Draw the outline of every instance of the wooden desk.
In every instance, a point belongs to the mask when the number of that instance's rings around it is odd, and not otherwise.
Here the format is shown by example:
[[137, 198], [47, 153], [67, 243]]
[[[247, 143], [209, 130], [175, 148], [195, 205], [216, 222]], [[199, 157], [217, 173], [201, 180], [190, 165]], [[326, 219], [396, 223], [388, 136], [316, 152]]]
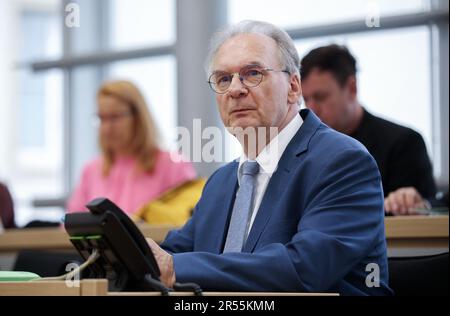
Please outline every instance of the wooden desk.
[[[92, 279], [90, 280], [80, 280], [80, 287], [68, 287], [64, 281], [43, 281], [21, 282], [0, 282], [0, 296], [161, 296], [160, 292], [108, 292], [107, 287], [107, 280], [103, 279]], [[256, 292], [203, 292], [204, 296], [237, 296], [241, 297], [246, 296], [338, 296], [338, 293], [294, 293]], [[169, 296], [193, 296], [192, 292], [172, 292]]]
[[401, 217], [386, 217], [385, 223], [388, 251], [388, 256], [398, 256], [427, 255], [449, 251], [449, 216], [403, 216]]
[[82, 280], [79, 287], [68, 287], [65, 281], [39, 281], [17, 282], [0, 282], [0, 296], [103, 296], [107, 295], [107, 280], [94, 279], [90, 280]]
[[[449, 244], [449, 216], [405, 216], [403, 217], [386, 217], [385, 222], [388, 248], [396, 249], [405, 248], [428, 248], [432, 249], [439, 248], [448, 250]], [[66, 232], [61, 228], [35, 228], [31, 229], [6, 230], [4, 234], [0, 234], [0, 253], [12, 253], [24, 249], [63, 250], [63, 249], [70, 250], [74, 248], [69, 240]], [[169, 230], [176, 228], [169, 225], [139, 225], [140, 229], [146, 237], [151, 237], [157, 242], [163, 241]]]

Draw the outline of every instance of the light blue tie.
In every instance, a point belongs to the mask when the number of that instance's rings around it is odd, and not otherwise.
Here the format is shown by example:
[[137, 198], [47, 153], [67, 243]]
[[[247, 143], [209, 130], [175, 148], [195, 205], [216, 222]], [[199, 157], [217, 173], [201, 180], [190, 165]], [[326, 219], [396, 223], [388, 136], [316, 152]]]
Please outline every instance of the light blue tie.
[[235, 200], [230, 223], [226, 240], [223, 252], [241, 252], [250, 222], [253, 203], [253, 196], [255, 185], [256, 176], [259, 171], [259, 164], [255, 161], [245, 161], [242, 166], [242, 174], [240, 178], [240, 185]]

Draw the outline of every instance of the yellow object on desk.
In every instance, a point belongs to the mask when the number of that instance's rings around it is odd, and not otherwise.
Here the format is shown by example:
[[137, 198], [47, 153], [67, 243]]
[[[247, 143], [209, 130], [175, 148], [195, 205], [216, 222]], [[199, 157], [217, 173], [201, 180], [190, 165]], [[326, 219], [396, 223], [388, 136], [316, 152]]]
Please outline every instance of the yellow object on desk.
[[182, 226], [191, 216], [194, 208], [201, 196], [206, 180], [202, 178], [186, 182], [179, 186], [165, 193], [159, 198], [143, 206], [137, 213], [137, 217], [150, 224], [168, 224], [176, 226]]

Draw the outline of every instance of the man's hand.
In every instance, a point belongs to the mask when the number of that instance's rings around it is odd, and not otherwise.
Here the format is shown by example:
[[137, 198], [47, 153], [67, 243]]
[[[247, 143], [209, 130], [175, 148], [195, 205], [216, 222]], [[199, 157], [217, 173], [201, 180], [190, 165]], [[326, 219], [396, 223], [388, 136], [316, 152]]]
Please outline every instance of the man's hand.
[[154, 255], [161, 273], [160, 280], [166, 287], [171, 288], [176, 281], [175, 273], [173, 265], [173, 257], [161, 248], [159, 246], [156, 242], [149, 238], [146, 239]]
[[417, 190], [413, 187], [406, 187], [404, 188], [400, 188], [395, 191], [391, 192], [385, 199], [384, 203], [385, 211], [392, 214], [397, 215], [414, 215], [419, 214], [413, 210], [416, 208], [425, 208], [426, 206], [425, 202]]

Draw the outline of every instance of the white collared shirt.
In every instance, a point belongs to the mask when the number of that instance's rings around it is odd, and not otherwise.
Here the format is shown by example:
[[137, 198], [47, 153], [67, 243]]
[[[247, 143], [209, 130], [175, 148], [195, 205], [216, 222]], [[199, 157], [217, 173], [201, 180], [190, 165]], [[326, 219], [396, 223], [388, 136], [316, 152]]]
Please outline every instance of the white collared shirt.
[[[303, 120], [299, 114], [297, 114], [279, 134], [271, 140], [271, 141], [261, 152], [255, 159], [258, 163], [260, 167], [259, 172], [256, 177], [256, 185], [253, 197], [253, 206], [252, 215], [247, 233], [248, 234], [251, 229], [259, 208], [268, 184], [272, 175], [276, 170], [280, 159], [289, 143], [298, 131], [303, 123]], [[238, 173], [238, 182], [240, 181], [241, 173], [241, 166], [245, 161], [249, 160], [243, 152], [239, 160]]]

